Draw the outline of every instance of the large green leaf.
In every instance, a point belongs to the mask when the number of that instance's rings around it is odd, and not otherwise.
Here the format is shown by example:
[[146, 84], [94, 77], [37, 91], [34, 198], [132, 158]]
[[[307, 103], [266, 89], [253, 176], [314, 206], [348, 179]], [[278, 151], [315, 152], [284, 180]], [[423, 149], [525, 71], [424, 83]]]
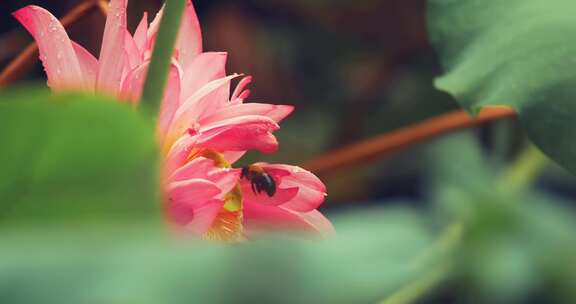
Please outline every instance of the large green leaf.
[[576, 1], [569, 0], [429, 0], [429, 28], [431, 39], [441, 58], [446, 74], [435, 81], [437, 87], [450, 93], [466, 108], [474, 112], [485, 105], [506, 105], [514, 107], [518, 112], [521, 121], [531, 139], [549, 156], [574, 173], [576, 169], [576, 85], [576, 21]]
[[112, 223], [121, 224], [128, 222], [160, 218], [157, 197], [156, 151], [151, 123], [132, 108], [107, 98], [75, 94], [65, 95], [53, 95], [48, 92], [20, 90], [0, 93], [0, 224], [7, 226], [28, 226], [32, 223], [47, 228], [72, 224], [78, 229], [91, 226], [95, 223], [101, 226]]

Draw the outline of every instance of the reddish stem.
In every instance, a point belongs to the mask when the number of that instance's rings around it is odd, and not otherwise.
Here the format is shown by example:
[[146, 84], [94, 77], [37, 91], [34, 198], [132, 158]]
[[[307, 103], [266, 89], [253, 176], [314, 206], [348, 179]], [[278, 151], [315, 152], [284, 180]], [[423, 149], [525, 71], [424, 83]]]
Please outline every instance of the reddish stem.
[[[38, 59], [38, 49], [36, 43], [32, 42], [15, 58], [8, 64], [0, 74], [0, 87], [4, 87], [18, 80], [27, 72], [31, 69]], [[95, 7], [100, 7], [103, 5], [102, 1], [89, 0], [80, 4], [74, 8], [60, 20], [63, 26], [67, 27], [77, 21]], [[100, 9], [104, 14], [105, 12], [101, 7]]]
[[507, 118], [515, 117], [516, 113], [513, 109], [506, 107], [486, 107], [474, 118], [464, 111], [460, 110], [443, 114], [415, 124], [372, 138], [325, 153], [310, 160], [304, 163], [304, 167], [318, 174], [324, 175], [343, 168], [367, 161], [372, 161], [376, 159], [384, 157], [421, 142], [447, 133], [461, 129], [475, 126], [496, 120]]
[[108, 1], [104, 0], [100, 0], [96, 2], [99, 9], [104, 16], [107, 16], [108, 12]]

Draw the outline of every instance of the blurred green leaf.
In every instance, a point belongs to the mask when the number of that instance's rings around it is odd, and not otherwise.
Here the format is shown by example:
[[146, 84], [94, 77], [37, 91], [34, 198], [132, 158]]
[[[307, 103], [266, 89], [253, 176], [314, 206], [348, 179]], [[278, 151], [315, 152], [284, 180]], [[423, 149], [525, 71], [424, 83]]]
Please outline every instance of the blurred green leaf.
[[486, 105], [508, 105], [517, 109], [522, 123], [532, 141], [552, 158], [571, 171], [576, 172], [576, 110], [576, 85], [576, 65], [574, 59], [576, 52], [576, 41], [570, 37], [576, 37], [576, 20], [572, 14], [576, 9], [576, 2], [571, 0], [428, 0], [430, 38], [439, 53], [447, 73], [436, 81], [437, 87], [452, 94], [465, 108], [474, 111]]
[[0, 179], [0, 224], [5, 226], [23, 226], [32, 224], [49, 228], [53, 226], [72, 225], [77, 229], [89, 226], [94, 223], [100, 225], [152, 219], [159, 222], [159, 205], [156, 199], [158, 186], [157, 177], [156, 150], [151, 122], [141, 116], [128, 106], [107, 98], [75, 94], [55, 95], [42, 91], [20, 89], [15, 91], [1, 91], [0, 96]]
[[[515, 181], [503, 177], [509, 171], [491, 165], [481, 151], [481, 147], [470, 133], [463, 133], [445, 139], [435, 144], [430, 153], [432, 164], [429, 173], [432, 181], [431, 194], [440, 218], [444, 221], [461, 223], [464, 227], [462, 237], [455, 248], [452, 262], [459, 278], [465, 278], [459, 283], [468, 286], [475, 299], [479, 299], [483, 302], [494, 302], [515, 303], [527, 299], [537, 292], [547, 291], [546, 297], [553, 296], [552, 291], [569, 291], [571, 287], [564, 285], [575, 277], [566, 273], [566, 267], [573, 264], [576, 253], [576, 237], [573, 233], [576, 229], [576, 213], [568, 202], [540, 191], [535, 187], [515, 187], [513, 192], [506, 183]], [[557, 276], [565, 279], [556, 281]], [[551, 289], [553, 284], [558, 290]]]
[[420, 270], [414, 263], [414, 258], [431, 245], [431, 234], [422, 216], [411, 210], [374, 208], [365, 212], [335, 218], [339, 233], [337, 237], [327, 240], [296, 240], [291, 237], [250, 242], [234, 245], [195, 242], [190, 240], [175, 242], [153, 237], [128, 237], [119, 230], [115, 237], [86, 239], [72, 231], [50, 238], [36, 234], [0, 234], [0, 302], [5, 303], [258, 303], [374, 303], [420, 275]]
[[142, 90], [141, 103], [140, 107], [150, 115], [156, 117], [160, 111], [160, 106], [168, 81], [168, 76], [170, 69], [170, 63], [176, 42], [178, 33], [186, 5], [186, 0], [173, 0], [165, 3], [163, 9], [163, 16], [166, 16], [160, 20], [160, 24], [158, 29], [157, 40], [154, 44], [152, 55], [149, 65], [145, 83]]

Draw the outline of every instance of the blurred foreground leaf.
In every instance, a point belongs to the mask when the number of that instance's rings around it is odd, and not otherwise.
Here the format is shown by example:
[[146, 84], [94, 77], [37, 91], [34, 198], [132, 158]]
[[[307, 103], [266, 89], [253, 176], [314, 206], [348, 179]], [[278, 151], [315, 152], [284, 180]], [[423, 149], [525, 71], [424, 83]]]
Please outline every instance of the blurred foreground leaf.
[[532, 141], [548, 155], [563, 166], [576, 173], [576, 105], [576, 62], [573, 57], [576, 52], [576, 22], [573, 13], [576, 9], [576, 1], [569, 0], [429, 0], [429, 28], [431, 39], [441, 58], [446, 74], [437, 80], [436, 87], [452, 94], [465, 108], [474, 111], [486, 105], [505, 105], [514, 107], [519, 113], [520, 119]]
[[0, 234], [0, 302], [5, 303], [169, 303], [373, 303], [417, 277], [421, 270], [414, 263], [415, 258], [431, 244], [431, 237], [425, 221], [414, 211], [403, 209], [373, 209], [368, 212], [350, 215], [334, 220], [340, 234], [332, 240], [295, 240], [291, 238], [258, 241], [234, 245], [195, 242], [186, 240], [175, 242], [148, 236], [145, 230], [138, 238], [129, 237], [120, 231], [113, 237], [87, 239], [72, 232], [49, 238], [33, 234]]
[[510, 179], [502, 178], [508, 172], [490, 164], [489, 159], [484, 157], [480, 145], [468, 133], [450, 137], [435, 145], [432, 150], [432, 166], [429, 172], [433, 184], [430, 190], [441, 222], [458, 222], [463, 226], [462, 239], [455, 245], [451, 261], [459, 286], [475, 299], [483, 303], [523, 303], [536, 296], [542, 296], [546, 299], [554, 299], [561, 303], [574, 302], [575, 263], [576, 251], [576, 213], [569, 202], [541, 191], [531, 186], [517, 188], [506, 184]]
[[79, 229], [95, 224], [99, 226], [159, 218], [159, 206], [157, 202], [156, 155], [153, 131], [150, 122], [128, 106], [107, 98], [75, 94], [63, 95], [53, 95], [48, 92], [22, 89], [15, 91], [1, 91], [0, 96], [0, 193], [0, 226], [41, 226], [48, 228], [63, 226]]

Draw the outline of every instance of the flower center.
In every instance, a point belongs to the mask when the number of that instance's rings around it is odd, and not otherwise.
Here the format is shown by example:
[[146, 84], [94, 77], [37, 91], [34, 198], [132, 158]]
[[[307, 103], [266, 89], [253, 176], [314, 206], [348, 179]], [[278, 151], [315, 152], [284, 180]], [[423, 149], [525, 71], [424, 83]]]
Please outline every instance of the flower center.
[[215, 165], [220, 168], [231, 168], [231, 164], [227, 161], [221, 153], [208, 149], [203, 149], [197, 153], [194, 153], [188, 160], [201, 156], [214, 161]]
[[225, 201], [224, 205], [217, 215], [208, 231], [202, 236], [203, 239], [212, 240], [237, 242], [245, 239], [243, 231], [243, 223], [242, 200], [241, 191], [237, 185], [234, 189], [225, 196]]
[[[213, 223], [207, 232], [203, 235], [203, 239], [226, 241], [240, 241], [244, 239], [243, 226], [242, 197], [241, 191], [238, 185], [234, 187], [234, 189], [225, 195], [224, 201], [224, 205], [218, 213]], [[198, 153], [195, 153], [192, 158], [200, 156], [213, 160], [216, 166], [220, 168], [231, 168], [230, 163], [226, 160], [222, 154], [208, 149], [204, 149]]]

